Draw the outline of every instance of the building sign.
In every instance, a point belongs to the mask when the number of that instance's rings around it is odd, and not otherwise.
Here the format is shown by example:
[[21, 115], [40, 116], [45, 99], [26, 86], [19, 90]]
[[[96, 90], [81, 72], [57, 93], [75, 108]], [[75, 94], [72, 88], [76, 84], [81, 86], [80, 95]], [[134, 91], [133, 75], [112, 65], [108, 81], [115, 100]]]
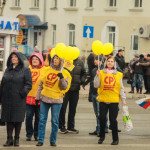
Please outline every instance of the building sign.
[[18, 19], [19, 17], [20, 27], [23, 28], [28, 28], [28, 24], [26, 19], [25, 16], [20, 14], [20, 15], [17, 16]]
[[23, 38], [23, 31], [21, 30], [20, 29], [19, 33], [16, 38], [16, 42], [17, 46], [18, 44], [22, 44]]
[[19, 20], [18, 18], [14, 18], [0, 17], [0, 34], [12, 34], [17, 35], [20, 29]]

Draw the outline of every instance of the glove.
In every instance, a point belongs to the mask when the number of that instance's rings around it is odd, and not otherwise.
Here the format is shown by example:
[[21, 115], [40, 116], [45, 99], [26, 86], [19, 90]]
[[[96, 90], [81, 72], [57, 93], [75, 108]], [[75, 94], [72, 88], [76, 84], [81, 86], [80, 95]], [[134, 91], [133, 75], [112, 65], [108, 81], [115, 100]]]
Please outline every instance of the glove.
[[37, 106], [40, 100], [36, 100], [35, 101]]
[[57, 76], [61, 78], [60, 79], [64, 78], [62, 73], [58, 73]]

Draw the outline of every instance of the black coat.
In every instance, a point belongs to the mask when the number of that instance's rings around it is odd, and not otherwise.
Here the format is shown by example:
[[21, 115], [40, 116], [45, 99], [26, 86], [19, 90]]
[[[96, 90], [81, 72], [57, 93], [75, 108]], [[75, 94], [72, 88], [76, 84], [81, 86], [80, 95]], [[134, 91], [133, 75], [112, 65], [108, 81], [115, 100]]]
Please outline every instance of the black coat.
[[120, 56], [117, 54], [115, 58], [115, 59], [119, 66], [122, 71], [124, 71], [125, 67], [125, 61], [124, 56]]
[[[24, 64], [21, 54], [22, 53], [16, 52], [14, 52], [10, 54], [10, 55], [7, 62], [7, 68], [2, 79], [1, 88], [1, 93], [0, 100], [2, 103], [2, 121], [5, 122], [22, 122], [24, 121], [26, 106], [26, 97], [28, 93], [32, 88], [32, 80], [31, 73], [30, 69], [25, 67]], [[19, 65], [17, 65], [14, 69], [13, 66], [11, 63], [11, 58], [12, 54], [16, 54], [19, 59]]]
[[76, 91], [80, 90], [80, 85], [82, 85], [85, 81], [86, 77], [86, 73], [83, 61], [78, 58], [76, 60], [75, 59], [73, 64], [75, 65], [75, 66], [71, 73], [72, 78], [71, 85], [70, 89], [68, 90], [72, 91]]

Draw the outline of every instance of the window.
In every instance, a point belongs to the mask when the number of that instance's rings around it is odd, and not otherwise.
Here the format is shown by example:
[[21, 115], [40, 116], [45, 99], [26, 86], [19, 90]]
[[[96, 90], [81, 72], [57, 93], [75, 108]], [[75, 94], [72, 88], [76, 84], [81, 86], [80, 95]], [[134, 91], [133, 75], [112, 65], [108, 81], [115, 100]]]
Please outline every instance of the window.
[[56, 45], [56, 25], [52, 25], [52, 45]]
[[75, 45], [75, 25], [74, 24], [70, 24], [69, 27], [69, 45]]
[[131, 35], [131, 45], [130, 49], [133, 50], [138, 50], [139, 45], [138, 44], [138, 39], [139, 39], [138, 35]]
[[137, 7], [142, 7], [142, 0], [135, 0], [134, 6]]
[[57, 0], [53, 0], [52, 2], [52, 6], [53, 8], [57, 8]]
[[109, 26], [108, 29], [108, 42], [112, 43], [115, 48], [115, 44], [116, 32], [116, 27], [112, 26]]
[[86, 6], [90, 7], [93, 7], [93, 0], [88, 0], [88, 5]]
[[39, 0], [33, 0], [33, 7], [38, 8], [39, 8]]
[[109, 0], [109, 7], [116, 7], [116, 0]]
[[69, 0], [69, 6], [72, 7], [76, 7], [76, 0]]
[[20, 7], [20, 0], [13, 0], [13, 7]]

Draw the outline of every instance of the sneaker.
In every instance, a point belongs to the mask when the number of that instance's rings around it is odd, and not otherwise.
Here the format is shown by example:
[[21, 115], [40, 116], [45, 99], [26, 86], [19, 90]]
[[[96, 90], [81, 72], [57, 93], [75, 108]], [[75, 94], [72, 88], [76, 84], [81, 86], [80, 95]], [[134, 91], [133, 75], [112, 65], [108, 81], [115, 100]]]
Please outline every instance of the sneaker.
[[39, 142], [35, 145], [38, 146], [43, 146], [43, 143], [41, 142]]
[[60, 132], [64, 134], [68, 133], [68, 130], [64, 127], [62, 128], [60, 128]]
[[73, 128], [72, 129], [68, 129], [68, 132], [73, 133], [77, 133], [75, 134], [79, 133], [79, 130], [77, 130]]
[[52, 142], [49, 144], [52, 146], [56, 146], [56, 143]]

